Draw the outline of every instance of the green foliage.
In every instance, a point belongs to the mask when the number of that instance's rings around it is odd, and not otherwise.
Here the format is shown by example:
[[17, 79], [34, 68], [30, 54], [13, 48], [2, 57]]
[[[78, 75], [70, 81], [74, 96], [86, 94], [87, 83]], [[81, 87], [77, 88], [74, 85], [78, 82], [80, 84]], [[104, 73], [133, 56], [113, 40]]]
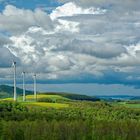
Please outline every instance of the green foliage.
[[55, 99], [49, 98], [40, 98], [36, 100], [39, 102], [44, 102], [55, 103], [57, 101]]
[[[23, 104], [24, 103], [10, 102], [0, 102], [0, 140], [140, 140], [140, 109], [127, 108], [123, 106], [114, 106], [111, 104], [104, 102], [96, 102], [78, 101], [76, 102], [69, 102], [69, 107], [65, 108], [60, 108], [58, 109], [47, 106], [38, 108], [35, 107], [35, 105], [31, 107], [32, 102]], [[35, 104], [54, 104], [52, 103], [43, 103], [39, 102]]]
[[49, 122], [45, 120], [41, 120], [31, 121], [26, 120], [19, 122], [15, 121], [11, 121], [5, 122], [6, 121], [1, 121], [1, 130], [0, 132], [1, 140], [139, 140], [140, 138], [140, 123], [136, 121], [130, 120], [132, 121], [117, 121], [119, 122], [113, 121], [85, 121], [81, 120], [71, 121], [56, 121], [54, 120]]
[[27, 111], [27, 108], [24, 106], [23, 106], [20, 104], [16, 102], [11, 102], [3, 101], [5, 102], [0, 102], [0, 110], [1, 114], [3, 112], [9, 112], [22, 111]]

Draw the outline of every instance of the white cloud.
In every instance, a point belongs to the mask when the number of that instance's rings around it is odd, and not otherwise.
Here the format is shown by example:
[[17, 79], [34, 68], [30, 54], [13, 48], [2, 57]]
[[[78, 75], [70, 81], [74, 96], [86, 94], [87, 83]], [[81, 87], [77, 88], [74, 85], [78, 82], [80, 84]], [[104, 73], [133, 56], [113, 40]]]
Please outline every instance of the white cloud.
[[57, 7], [50, 15], [51, 19], [54, 20], [60, 17], [72, 16], [80, 14], [103, 14], [107, 11], [106, 10], [102, 10], [98, 8], [97, 9], [93, 7], [88, 8], [84, 9], [78, 6], [74, 3], [72, 2], [68, 2], [70, 3], [67, 3], [62, 6]]
[[89, 6], [94, 5], [96, 7], [102, 7], [111, 9], [116, 10], [119, 12], [121, 9], [121, 13], [123, 9], [123, 11], [127, 11], [127, 12], [132, 10], [136, 11], [138, 10], [139, 12], [139, 8], [140, 2], [139, 0], [124, 0], [122, 3], [122, 0], [115, 0], [117, 1], [113, 0], [57, 0], [60, 2], [65, 3], [70, 2], [74, 2], [78, 5], [84, 7], [91, 7]]
[[[102, 10], [102, 7], [93, 4], [98, 4], [98, 0], [89, 6], [78, 6], [77, 3], [70, 2], [58, 7], [49, 15], [45, 12], [39, 9], [32, 11], [30, 10], [20, 9], [10, 5], [6, 7], [4, 11], [0, 15], [0, 30], [5, 30], [12, 33], [10, 37], [4, 41], [0, 39], [0, 45], [4, 46], [8, 46], [9, 50], [18, 58], [19, 58], [23, 67], [28, 71], [34, 71], [44, 73], [45, 77], [43, 77], [44, 80], [49, 79], [68, 79], [72, 80], [76, 77], [81, 80], [85, 76], [92, 75], [90, 78], [93, 76], [95, 81], [105, 76], [107, 81], [111, 73], [116, 78], [119, 71], [122, 75], [123, 82], [127, 77], [132, 75], [139, 74], [138, 67], [140, 63], [140, 46], [139, 44], [140, 40], [139, 19], [140, 11], [134, 11], [133, 8], [135, 4], [133, 3], [130, 9], [130, 14], [125, 10], [127, 6], [119, 5], [125, 9], [119, 11], [115, 9]], [[118, 6], [119, 2], [112, 2]], [[93, 2], [91, 1], [81, 1], [84, 2]], [[103, 5], [104, 1], [100, 0]], [[95, 5], [98, 8], [94, 8]], [[40, 80], [42, 77], [40, 75]]]
[[68, 31], [74, 33], [75, 32], [79, 32], [79, 23], [77, 22], [75, 22], [64, 20], [59, 19], [58, 22], [60, 23], [56, 26], [55, 31], [58, 32]]
[[140, 43], [139, 43], [135, 45], [129, 45], [131, 46], [127, 47], [126, 48], [131, 56], [135, 57], [136, 59], [139, 55], [140, 57]]
[[16, 7], [11, 5], [7, 5], [2, 13], [0, 13], [0, 30], [8, 31], [12, 34], [21, 34], [21, 33], [26, 31], [32, 26], [40, 26], [48, 30], [52, 29], [53, 27], [51, 21], [51, 20], [47, 14], [47, 13], [39, 9], [35, 9], [35, 11], [28, 10], [16, 8]]

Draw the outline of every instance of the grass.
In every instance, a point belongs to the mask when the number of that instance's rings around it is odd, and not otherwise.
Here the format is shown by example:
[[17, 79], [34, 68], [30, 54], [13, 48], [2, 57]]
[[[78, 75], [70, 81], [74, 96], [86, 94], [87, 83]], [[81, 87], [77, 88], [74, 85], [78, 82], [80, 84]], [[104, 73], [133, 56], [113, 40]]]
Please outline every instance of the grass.
[[122, 106], [130, 108], [140, 108], [140, 103], [128, 103], [124, 101], [124, 102], [113, 103], [113, 105], [118, 106]]
[[[67, 98], [63, 97], [59, 95], [40, 95], [42, 94], [39, 95], [38, 93], [37, 97], [38, 99], [42, 98], [46, 98], [57, 99], [70, 100]], [[28, 95], [27, 94], [26, 99], [33, 99], [34, 97], [34, 95]]]
[[22, 104], [30, 108], [31, 106], [31, 108], [35, 107], [39, 107], [43, 108], [41, 107], [46, 108], [57, 108], [55, 109], [65, 108], [69, 107], [69, 104], [59, 103], [52, 103], [38, 102], [22, 102]]
[[[64, 102], [65, 101], [70, 101], [70, 99], [63, 97], [59, 95], [43, 95], [39, 94], [41, 95], [37, 95], [37, 99], [47, 99], [45, 98], [50, 99], [56, 101], [56, 100], [60, 100], [64, 101], [61, 103], [57, 103], [53, 102], [55, 103], [43, 102], [35, 102], [34, 97], [34, 95], [27, 95], [26, 98], [26, 102], [23, 102], [22, 100], [22, 96], [18, 97], [17, 101], [26, 106], [29, 108], [53, 108], [57, 109], [70, 107], [68, 106], [70, 105]], [[13, 101], [13, 98], [4, 98], [6, 99], [1, 99], [1, 101]]]
[[[63, 103], [55, 103], [41, 102], [34, 102], [34, 95], [27, 95], [26, 98], [27, 102], [23, 102], [22, 104], [26, 105], [28, 107], [36, 107], [51, 108], [56, 108], [57, 109], [69, 107], [69, 104]], [[37, 97], [37, 99], [50, 99], [56, 101], [56, 100], [69, 101], [70, 99], [63, 97], [59, 95], [44, 95], [38, 94]], [[28, 102], [28, 101], [32, 101], [33, 102]]]
[[0, 99], [0, 101], [13, 101], [13, 98], [3, 98], [5, 99]]
[[124, 106], [131, 108], [140, 108], [140, 104], [126, 104], [128, 103], [124, 104]]
[[[62, 101], [69, 101], [71, 100], [65, 97], [60, 96], [62, 95], [48, 95], [38, 94], [37, 97], [38, 101], [40, 99], [51, 99], [53, 101], [61, 100]], [[26, 101], [34, 101], [34, 95], [27, 95], [26, 97]], [[18, 96], [18, 101], [21, 101], [22, 103], [22, 98], [23, 98], [21, 95], [19, 98]]]

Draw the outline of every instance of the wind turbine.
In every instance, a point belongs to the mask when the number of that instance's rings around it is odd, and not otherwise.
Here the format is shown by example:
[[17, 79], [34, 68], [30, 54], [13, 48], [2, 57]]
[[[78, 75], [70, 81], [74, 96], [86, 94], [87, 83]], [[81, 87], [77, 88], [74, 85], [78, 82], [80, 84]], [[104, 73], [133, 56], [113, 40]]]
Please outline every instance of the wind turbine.
[[34, 82], [34, 98], [37, 102], [37, 91], [36, 80], [36, 76], [35, 72], [33, 76]]
[[22, 74], [23, 78], [23, 101], [27, 100], [26, 99], [25, 86], [25, 72], [23, 70]]
[[14, 72], [14, 101], [18, 100], [17, 99], [17, 95], [16, 86], [16, 62], [14, 60], [13, 64]]

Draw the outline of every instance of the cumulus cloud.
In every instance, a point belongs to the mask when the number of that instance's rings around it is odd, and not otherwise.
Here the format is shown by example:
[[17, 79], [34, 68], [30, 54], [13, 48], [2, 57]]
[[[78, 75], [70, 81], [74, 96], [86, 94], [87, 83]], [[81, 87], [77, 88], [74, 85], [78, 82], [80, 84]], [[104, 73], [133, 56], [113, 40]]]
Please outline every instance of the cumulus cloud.
[[70, 3], [67, 3], [62, 6], [57, 7], [50, 15], [51, 19], [54, 20], [57, 18], [62, 17], [71, 16], [81, 14], [86, 14], [84, 15], [89, 14], [103, 14], [107, 11], [105, 10], [101, 10], [100, 8], [96, 8], [92, 7], [84, 9], [83, 8], [78, 6], [74, 3], [72, 2], [68, 2]]
[[10, 38], [4, 35], [0, 34], [0, 68], [7, 68], [11, 66], [12, 60], [14, 60], [18, 61], [18, 64], [20, 62], [18, 58], [17, 58], [11, 53], [7, 47], [8, 45], [12, 43], [13, 42], [9, 39]]
[[13, 34], [21, 34], [23, 32], [27, 31], [29, 27], [34, 26], [40, 26], [48, 30], [51, 30], [49, 29], [53, 28], [51, 21], [51, 20], [47, 14], [47, 13], [39, 9], [35, 9], [35, 11], [28, 10], [16, 8], [16, 7], [11, 5], [7, 5], [3, 11], [4, 12], [0, 13], [0, 30], [7, 31], [8, 31]]
[[69, 2], [58, 7], [49, 14], [39, 9], [31, 10], [21, 9], [8, 4], [0, 15], [0, 29], [4, 32], [10, 32], [10, 36], [6, 36], [6, 38], [0, 39], [0, 45], [1, 45], [10, 51], [0, 56], [4, 59], [11, 54], [20, 60], [21, 65], [18, 67], [20, 72], [23, 68], [30, 72], [35, 72], [40, 73], [40, 82], [50, 81], [67, 82], [89, 82], [111, 84], [130, 84], [135, 85], [134, 79], [135, 81], [136, 75], [140, 74], [139, 70], [140, 58], [140, 31], [139, 26], [140, 22], [140, 12], [137, 6], [139, 2], [137, 1], [125, 0], [129, 3], [121, 2], [120, 0], [116, 1], [110, 0], [89, 1], [81, 0], [69, 1], [61, 0], [61, 2]]
[[121, 10], [125, 11], [132, 10], [139, 10], [139, 6], [140, 2], [139, 0], [124, 0], [124, 2], [123, 2], [120, 0], [115, 1], [113, 0], [58, 0], [58, 1], [63, 3], [68, 2], [74, 2], [78, 5], [82, 6], [83, 7], [88, 7], [92, 5], [94, 5], [96, 7], [103, 7], [115, 10]]
[[[126, 51], [125, 47], [117, 45], [115, 47], [114, 44], [101, 44], [101, 43], [99, 44], [89, 40], [84, 41], [82, 40], [73, 40], [70, 45], [69, 42], [63, 46], [61, 46], [53, 49], [56, 51], [60, 50], [63, 51], [70, 51], [74, 53], [85, 54], [101, 58], [108, 58], [106, 59], [119, 56], [122, 54], [127, 53], [127, 49]], [[104, 50], [104, 51], [101, 50], [105, 49]]]

